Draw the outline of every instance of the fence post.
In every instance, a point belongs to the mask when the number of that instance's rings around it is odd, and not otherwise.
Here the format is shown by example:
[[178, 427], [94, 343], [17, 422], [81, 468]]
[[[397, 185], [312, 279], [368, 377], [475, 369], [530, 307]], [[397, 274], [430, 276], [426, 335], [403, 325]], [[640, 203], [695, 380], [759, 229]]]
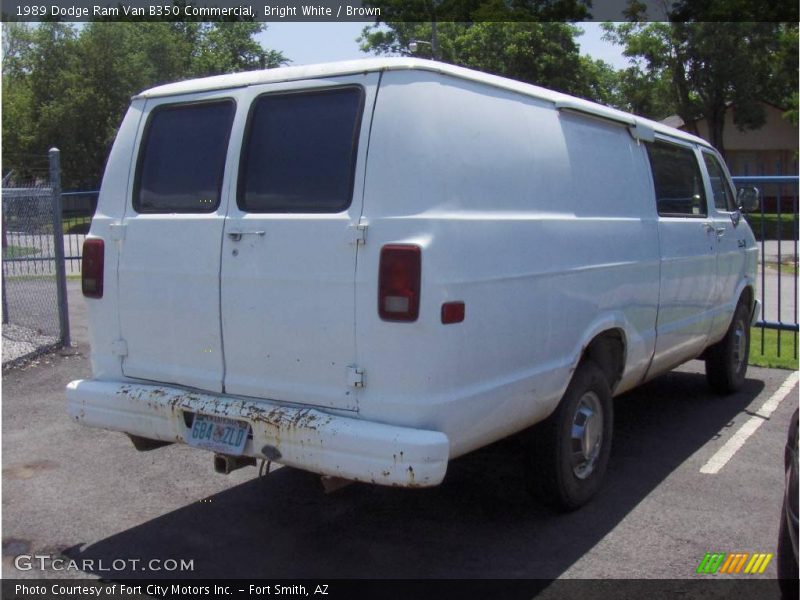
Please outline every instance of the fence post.
[[[9, 322], [7, 297], [6, 296], [5, 267], [5, 256], [7, 245], [5, 209], [5, 199], [2, 197], [2, 221], [0, 224], [2, 231], [2, 250], [3, 254], [2, 267], [2, 282], [0, 290], [0, 294], [2, 297], [2, 324], [6, 326]], [[5, 179], [2, 184], [5, 184]]]
[[52, 197], [52, 208], [53, 236], [57, 290], [57, 294], [61, 340], [61, 344], [68, 348], [71, 344], [69, 326], [68, 307], [66, 281], [66, 266], [65, 261], [62, 216], [60, 150], [52, 147], [49, 151], [49, 160], [50, 182]]
[[2, 281], [1, 285], [0, 292], [2, 296], [2, 324], [6, 326], [9, 322], [8, 308], [8, 304], [6, 294], [5, 267], [5, 261], [3, 261], [2, 266]]

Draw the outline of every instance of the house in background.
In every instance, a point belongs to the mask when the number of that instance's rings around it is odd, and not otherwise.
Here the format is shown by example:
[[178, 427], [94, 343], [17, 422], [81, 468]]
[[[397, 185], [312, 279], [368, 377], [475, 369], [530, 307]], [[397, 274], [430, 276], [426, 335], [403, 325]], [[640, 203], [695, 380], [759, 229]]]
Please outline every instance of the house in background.
[[[782, 116], [785, 110], [766, 102], [761, 102], [764, 108], [766, 120], [764, 125], [757, 129], [741, 131], [734, 122], [736, 108], [733, 104], [726, 113], [723, 137], [726, 161], [733, 176], [776, 175], [798, 175], [798, 128]], [[692, 131], [677, 114], [662, 120], [664, 124], [686, 131]], [[700, 137], [710, 140], [708, 125], [704, 118], [694, 122]]]
[[[757, 129], [741, 131], [734, 123], [735, 104], [726, 111], [723, 139], [726, 161], [732, 176], [798, 175], [798, 127], [782, 116], [785, 110], [763, 101], [766, 120], [764, 125]], [[776, 212], [777, 196], [781, 196], [781, 210], [787, 212], [797, 212], [796, 185], [791, 187], [770, 185], [764, 192], [765, 211]], [[665, 124], [687, 131], [692, 131], [678, 116], [675, 115], [661, 121]], [[707, 121], [700, 119], [694, 122], [700, 136], [706, 140], [710, 139]]]

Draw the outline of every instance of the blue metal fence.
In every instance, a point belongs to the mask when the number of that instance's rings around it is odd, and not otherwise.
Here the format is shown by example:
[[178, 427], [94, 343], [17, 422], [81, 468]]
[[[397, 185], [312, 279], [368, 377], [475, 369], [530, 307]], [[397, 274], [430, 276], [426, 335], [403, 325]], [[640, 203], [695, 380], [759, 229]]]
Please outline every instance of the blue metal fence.
[[762, 198], [760, 211], [746, 216], [761, 246], [759, 271], [760, 285], [761, 314], [757, 326], [761, 329], [760, 340], [761, 355], [765, 353], [765, 330], [769, 329], [777, 331], [777, 356], [782, 356], [784, 337], [791, 337], [792, 357], [798, 358], [798, 176], [738, 176], [732, 178], [737, 187], [754, 186], [758, 188]]

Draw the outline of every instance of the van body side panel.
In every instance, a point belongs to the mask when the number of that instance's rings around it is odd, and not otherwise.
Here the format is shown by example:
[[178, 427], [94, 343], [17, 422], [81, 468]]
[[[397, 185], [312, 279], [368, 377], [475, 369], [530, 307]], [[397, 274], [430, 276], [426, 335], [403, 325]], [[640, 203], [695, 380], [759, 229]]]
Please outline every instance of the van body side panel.
[[117, 280], [117, 270], [122, 241], [114, 241], [113, 228], [121, 223], [125, 213], [133, 176], [132, 162], [136, 145], [136, 138], [142, 119], [145, 100], [134, 100], [124, 117], [108, 159], [102, 182], [96, 211], [92, 219], [90, 232], [87, 238], [99, 238], [104, 240], [104, 290], [102, 299], [84, 298], [88, 311], [92, 371], [96, 379], [111, 379], [122, 377], [121, 358], [112, 351], [113, 343], [120, 338], [119, 299]]
[[[555, 407], [590, 336], [612, 326], [624, 331], [627, 355], [625, 381], [641, 378], [654, 349], [658, 287], [658, 242], [655, 218], [647, 210], [647, 179], [636, 144], [624, 127], [557, 112], [550, 104], [479, 84], [424, 72], [386, 72], [374, 116], [363, 212], [370, 224], [368, 243], [360, 250], [356, 284], [357, 342], [367, 381], [358, 405], [364, 418], [442, 431], [450, 438], [451, 458], [510, 434], [546, 417]], [[376, 280], [381, 246], [391, 243], [417, 244], [423, 249], [420, 317], [413, 323], [384, 322], [378, 317]], [[464, 301], [467, 315], [461, 324], [441, 325], [440, 308], [446, 301]]]
[[[564, 233], [575, 242], [569, 248], [570, 258], [564, 261], [565, 268], [570, 270], [574, 289], [567, 292], [570, 296], [583, 293], [590, 302], [579, 308], [582, 318], [568, 335], [575, 335], [574, 346], [563, 350], [572, 354], [575, 367], [584, 349], [598, 333], [611, 327], [624, 332], [625, 366], [615, 391], [617, 395], [640, 383], [649, 366], [656, 343], [660, 250], [658, 242], [658, 224], [650, 202], [652, 191], [645, 158], [640, 144], [621, 126], [564, 111], [560, 116], [569, 154], [576, 223], [574, 232], [569, 231], [572, 225], [565, 223]], [[594, 278], [586, 277], [582, 270], [584, 264], [606, 266]], [[586, 290], [605, 290], [606, 298], [594, 299]], [[571, 321], [569, 309], [561, 313], [564, 320]], [[595, 312], [594, 320], [588, 316]]]
[[[262, 127], [264, 139], [252, 141], [254, 156], [263, 141], [270, 149], [261, 148], [262, 160], [253, 159], [252, 167], [264, 173], [260, 184], [269, 190], [281, 187], [287, 176], [269, 169], [291, 170], [300, 174], [289, 193], [252, 193], [255, 211], [242, 201], [243, 188], [232, 199], [225, 225], [221, 258], [222, 323], [226, 364], [224, 390], [228, 393], [352, 411], [358, 410], [358, 389], [348, 383], [348, 374], [356, 359], [354, 289], [358, 223], [362, 208], [365, 161], [369, 139], [369, 126], [380, 74], [375, 72], [369, 74], [250, 87], [242, 91], [242, 105], [262, 106], [250, 111], [253, 123], [255, 110], [265, 111], [257, 117], [271, 123], [270, 110], [276, 114], [273, 127]], [[338, 157], [353, 150], [352, 174], [333, 172], [336, 161], [323, 148], [342, 142], [336, 124], [329, 122], [331, 111], [325, 104], [336, 103], [346, 114], [357, 93], [359, 102], [354, 143], [334, 154]], [[302, 179], [321, 181], [337, 180], [341, 174], [352, 178], [345, 208], [317, 208], [303, 204], [294, 209], [295, 195], [311, 194]], [[304, 132], [294, 131], [283, 134], [274, 130], [291, 121]], [[310, 139], [310, 151], [300, 141], [294, 146], [293, 135]], [[275, 161], [262, 159], [276, 152]], [[239, 186], [246, 186], [246, 178], [239, 177]], [[245, 135], [242, 152], [248, 143]]]
[[[121, 335], [127, 346], [127, 354], [123, 360], [123, 372], [127, 377], [181, 385], [217, 392], [222, 391], [223, 365], [219, 302], [220, 246], [227, 204], [228, 178], [236, 171], [231, 169], [229, 157], [235, 133], [230, 133], [226, 159], [222, 161], [223, 174], [218, 205], [211, 211], [141, 213], [134, 209], [135, 184], [128, 197], [118, 274]], [[134, 169], [140, 169], [145, 158], [140, 149], [155, 111], [204, 104], [232, 104], [235, 115], [236, 106], [231, 93], [219, 92], [167, 98], [148, 101], [134, 154]], [[229, 127], [235, 132], [238, 122], [235, 118]], [[196, 126], [202, 132], [203, 122]]]

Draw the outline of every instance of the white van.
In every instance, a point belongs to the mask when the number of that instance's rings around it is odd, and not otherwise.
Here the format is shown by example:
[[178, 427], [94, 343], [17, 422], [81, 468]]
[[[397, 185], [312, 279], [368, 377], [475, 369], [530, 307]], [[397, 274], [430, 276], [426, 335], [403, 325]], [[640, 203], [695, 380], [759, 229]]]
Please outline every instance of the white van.
[[747, 366], [750, 324], [756, 310], [755, 277], [758, 248], [737, 202], [758, 203], [755, 189], [737, 198], [722, 158], [704, 140], [645, 119], [534, 86], [431, 61], [390, 58], [258, 71], [163, 85], [135, 96], [112, 148], [83, 260], [83, 286], [90, 317], [93, 378], [68, 384], [69, 415], [80, 424], [128, 433], [140, 450], [176, 441], [215, 452], [217, 469], [226, 471], [260, 458], [338, 478], [407, 487], [433, 486], [443, 481], [449, 460], [534, 425], [531, 461], [539, 471], [532, 483], [565, 509], [579, 507], [595, 493], [606, 468], [612, 437], [612, 398], [690, 359], [705, 357], [709, 382], [724, 393], [741, 386]]

